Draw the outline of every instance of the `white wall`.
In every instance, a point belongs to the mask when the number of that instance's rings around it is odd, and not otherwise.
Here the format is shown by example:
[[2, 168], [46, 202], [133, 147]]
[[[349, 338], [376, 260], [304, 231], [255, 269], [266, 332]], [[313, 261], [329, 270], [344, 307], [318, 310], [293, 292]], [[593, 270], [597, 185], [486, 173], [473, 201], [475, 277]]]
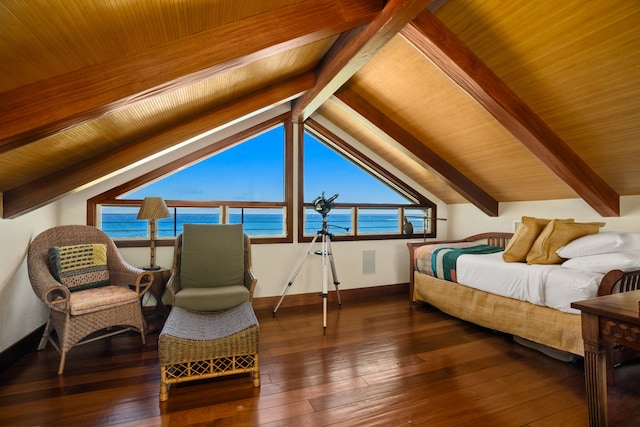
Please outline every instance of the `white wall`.
[[13, 220], [0, 219], [0, 326], [0, 351], [4, 350], [45, 323], [48, 317], [48, 311], [45, 305], [37, 298], [30, 285], [27, 269], [27, 251], [32, 238], [44, 230], [54, 226], [58, 223], [58, 204], [53, 204]]
[[529, 216], [545, 218], [574, 218], [576, 222], [603, 222], [607, 223], [600, 231], [627, 231], [640, 232], [640, 196], [625, 196], [620, 198], [621, 213], [620, 217], [603, 217], [599, 215], [581, 199], [523, 202], [499, 203], [499, 217], [489, 217], [471, 204], [448, 205], [449, 219], [449, 238], [454, 239], [488, 231], [514, 231], [514, 222], [519, 221], [522, 216]]

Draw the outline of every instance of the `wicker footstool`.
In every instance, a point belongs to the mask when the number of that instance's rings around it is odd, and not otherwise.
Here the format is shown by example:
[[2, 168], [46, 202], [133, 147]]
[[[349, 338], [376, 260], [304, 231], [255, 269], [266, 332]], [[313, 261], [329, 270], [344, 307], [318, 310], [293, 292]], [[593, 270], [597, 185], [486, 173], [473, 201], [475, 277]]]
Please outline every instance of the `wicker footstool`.
[[259, 326], [254, 312], [250, 303], [246, 302], [238, 306], [222, 312], [206, 313], [194, 313], [178, 307], [173, 307], [159, 336], [159, 357], [161, 372], [160, 401], [167, 401], [169, 384], [233, 374], [253, 372], [253, 387], [260, 387], [260, 380], [258, 362]]

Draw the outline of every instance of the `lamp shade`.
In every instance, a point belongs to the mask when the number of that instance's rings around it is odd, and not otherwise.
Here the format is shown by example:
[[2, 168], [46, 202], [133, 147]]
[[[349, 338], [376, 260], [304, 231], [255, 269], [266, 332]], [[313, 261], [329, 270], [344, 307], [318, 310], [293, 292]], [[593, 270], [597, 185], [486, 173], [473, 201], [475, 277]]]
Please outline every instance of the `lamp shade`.
[[154, 220], [160, 218], [167, 218], [171, 216], [169, 211], [162, 197], [145, 197], [143, 201], [140, 209], [137, 216], [137, 219], [143, 219]]

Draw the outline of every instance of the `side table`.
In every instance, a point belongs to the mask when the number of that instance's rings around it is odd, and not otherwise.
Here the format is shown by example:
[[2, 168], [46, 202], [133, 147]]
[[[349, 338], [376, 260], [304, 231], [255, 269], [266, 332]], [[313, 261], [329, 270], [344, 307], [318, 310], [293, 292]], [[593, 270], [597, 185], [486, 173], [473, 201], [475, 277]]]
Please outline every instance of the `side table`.
[[571, 307], [581, 310], [582, 328], [585, 350], [585, 378], [589, 416], [589, 426], [594, 427], [608, 426], [606, 368], [607, 364], [612, 362], [606, 359], [606, 353], [605, 342], [619, 343], [631, 348], [640, 349], [640, 317], [638, 305], [640, 300], [640, 291], [631, 291], [617, 294], [601, 296], [587, 300], [571, 303]]
[[[162, 298], [166, 288], [166, 286], [171, 274], [171, 269], [162, 268], [158, 270], [149, 271], [153, 276], [153, 281], [149, 291], [156, 301], [156, 304], [152, 315], [146, 316], [148, 325], [148, 332], [153, 332], [161, 329], [170, 312], [169, 308], [163, 303]], [[158, 326], [153, 320], [159, 319]]]

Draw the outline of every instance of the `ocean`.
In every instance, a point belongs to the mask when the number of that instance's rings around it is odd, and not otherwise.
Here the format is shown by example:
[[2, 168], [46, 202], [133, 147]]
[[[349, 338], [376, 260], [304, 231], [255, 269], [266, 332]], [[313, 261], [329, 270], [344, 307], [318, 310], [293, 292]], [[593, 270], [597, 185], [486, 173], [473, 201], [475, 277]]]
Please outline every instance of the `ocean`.
[[[102, 213], [102, 228], [111, 238], [142, 238], [147, 237], [147, 221], [136, 219], [136, 213]], [[230, 214], [230, 223], [243, 223], [245, 232], [251, 236], [283, 236], [283, 215], [271, 214], [248, 214], [244, 213], [244, 220], [241, 214]], [[185, 223], [210, 224], [219, 224], [219, 214], [181, 214], [174, 218], [165, 218], [158, 220], [158, 237], [173, 237], [180, 233]], [[358, 234], [377, 233], [395, 234], [399, 233], [398, 215], [380, 214], [367, 214], [358, 216]], [[351, 214], [328, 214], [329, 232], [338, 235], [346, 235], [353, 234]], [[313, 234], [322, 229], [322, 216], [316, 213], [306, 215], [305, 234]], [[414, 224], [414, 232], [421, 232], [422, 224]]]

